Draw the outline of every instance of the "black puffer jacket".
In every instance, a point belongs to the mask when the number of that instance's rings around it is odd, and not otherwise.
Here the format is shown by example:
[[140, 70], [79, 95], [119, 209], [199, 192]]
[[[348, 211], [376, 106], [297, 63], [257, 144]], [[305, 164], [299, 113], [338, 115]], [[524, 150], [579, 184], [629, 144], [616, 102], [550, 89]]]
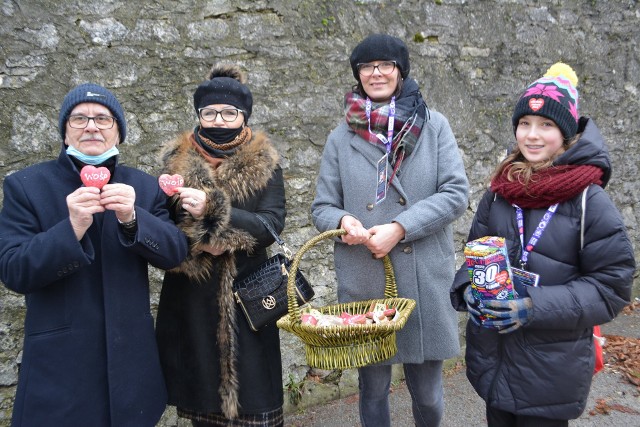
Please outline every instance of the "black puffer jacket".
[[[467, 376], [479, 395], [491, 406], [511, 413], [559, 419], [576, 419], [584, 410], [591, 382], [594, 362], [592, 327], [612, 320], [629, 301], [635, 266], [634, 253], [621, 216], [603, 188], [593, 185], [588, 189], [584, 227], [584, 247], [580, 244], [582, 194], [560, 205], [529, 258], [529, 269], [540, 274], [540, 287], [529, 289], [533, 304], [533, 320], [515, 332], [502, 335], [493, 330], [477, 326], [470, 321], [467, 325], [466, 348]], [[501, 196], [488, 191], [480, 202], [468, 237], [469, 241], [486, 235], [505, 236], [512, 266], [520, 259], [521, 249], [514, 208]], [[609, 157], [600, 132], [592, 121], [583, 118], [581, 122], [583, 132], [579, 142], [557, 159], [555, 164], [596, 165], [603, 169], [604, 187], [610, 176]], [[470, 279], [464, 264], [457, 273], [451, 291], [452, 304], [459, 312], [466, 309], [462, 294]], [[526, 242], [539, 223], [547, 209], [524, 209]]]

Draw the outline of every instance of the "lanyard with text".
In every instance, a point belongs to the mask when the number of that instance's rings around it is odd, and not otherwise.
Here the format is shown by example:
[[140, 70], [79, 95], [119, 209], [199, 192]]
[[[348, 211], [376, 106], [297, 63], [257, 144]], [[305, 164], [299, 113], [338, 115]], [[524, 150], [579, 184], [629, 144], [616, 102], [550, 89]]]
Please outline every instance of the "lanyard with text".
[[524, 244], [524, 217], [522, 209], [515, 204], [513, 205], [516, 210], [516, 218], [522, 249], [522, 254], [520, 262], [521, 269], [527, 270], [527, 265], [528, 257], [530, 253], [539, 240], [548, 223], [556, 211], [558, 204], [555, 204], [549, 207], [530, 239], [527, 245]]
[[[391, 151], [394, 130], [395, 108], [395, 96], [391, 98], [389, 109], [390, 107], [388, 122], [387, 137], [381, 134], [375, 134], [378, 139], [385, 145], [386, 151], [382, 158], [377, 162], [376, 187], [376, 204], [380, 203], [386, 198], [387, 188], [387, 171], [388, 157]], [[369, 132], [372, 133], [370, 125], [371, 107], [371, 100], [367, 97], [365, 106], [365, 110], [369, 128]]]

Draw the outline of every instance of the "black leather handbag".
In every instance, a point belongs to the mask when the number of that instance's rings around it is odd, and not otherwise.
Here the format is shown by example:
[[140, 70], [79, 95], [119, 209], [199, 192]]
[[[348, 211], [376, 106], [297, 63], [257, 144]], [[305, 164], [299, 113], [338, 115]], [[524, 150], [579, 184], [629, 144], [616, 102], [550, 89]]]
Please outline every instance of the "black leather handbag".
[[[255, 331], [268, 324], [276, 321], [288, 312], [287, 284], [291, 260], [292, 256], [284, 241], [277, 235], [268, 222], [261, 215], [255, 214], [274, 237], [283, 253], [277, 253], [262, 264], [253, 273], [234, 283], [234, 296], [246, 317], [250, 327]], [[314, 295], [313, 289], [298, 268], [295, 281], [298, 304], [302, 305], [310, 301]]]

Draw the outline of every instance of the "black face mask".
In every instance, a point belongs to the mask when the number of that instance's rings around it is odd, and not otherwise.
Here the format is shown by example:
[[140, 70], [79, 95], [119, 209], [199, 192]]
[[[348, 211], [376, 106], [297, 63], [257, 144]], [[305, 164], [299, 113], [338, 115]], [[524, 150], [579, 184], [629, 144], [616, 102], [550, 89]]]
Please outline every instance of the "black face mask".
[[243, 127], [235, 128], [213, 127], [207, 128], [200, 126], [200, 134], [206, 138], [218, 144], [223, 144], [231, 141], [238, 136], [243, 129]]

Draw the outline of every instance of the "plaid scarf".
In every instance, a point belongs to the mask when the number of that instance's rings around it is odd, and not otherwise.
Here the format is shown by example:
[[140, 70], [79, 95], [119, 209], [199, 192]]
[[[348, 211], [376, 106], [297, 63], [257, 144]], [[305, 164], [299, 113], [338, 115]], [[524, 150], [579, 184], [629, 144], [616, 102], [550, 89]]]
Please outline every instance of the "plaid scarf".
[[[393, 179], [403, 160], [411, 154], [416, 145], [427, 115], [427, 107], [419, 91], [418, 84], [412, 79], [408, 78], [404, 80], [400, 95], [396, 98], [394, 126], [394, 131], [389, 162], [394, 169], [389, 182]], [[370, 118], [370, 125], [366, 115], [366, 99], [354, 92], [350, 92], [345, 95], [345, 112], [347, 124], [360, 136], [371, 143], [379, 146], [386, 150], [384, 143], [377, 138], [376, 134], [380, 133], [386, 137], [390, 110], [389, 103], [372, 103]]]
[[528, 185], [524, 186], [519, 180], [509, 181], [507, 176], [510, 165], [508, 165], [491, 181], [491, 191], [504, 197], [509, 203], [517, 205], [524, 209], [531, 208], [546, 208], [556, 203], [560, 203], [571, 199], [580, 193], [586, 187], [591, 184], [601, 185], [603, 172], [599, 167], [591, 165], [558, 165], [534, 173]]

